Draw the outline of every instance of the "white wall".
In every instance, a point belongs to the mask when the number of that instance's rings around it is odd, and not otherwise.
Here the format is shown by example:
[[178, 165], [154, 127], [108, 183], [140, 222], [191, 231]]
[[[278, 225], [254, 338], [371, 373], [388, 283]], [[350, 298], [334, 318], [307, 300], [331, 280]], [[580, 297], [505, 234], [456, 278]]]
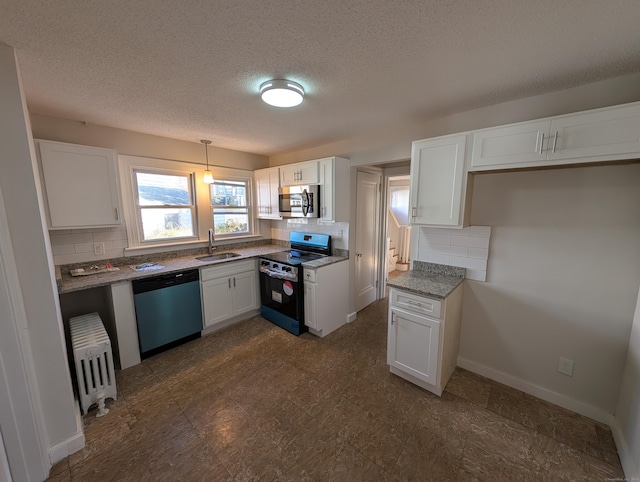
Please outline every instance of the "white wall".
[[626, 475], [629, 480], [640, 480], [640, 290], [639, 290], [624, 372], [622, 380], [617, 409], [615, 415], [615, 421], [613, 425], [613, 431], [619, 451], [622, 464]]
[[[205, 164], [205, 154], [204, 147], [198, 138], [189, 142], [136, 132], [110, 127], [88, 124], [71, 120], [36, 114], [31, 114], [31, 121], [34, 138], [79, 144], [113, 149], [124, 155], [184, 161], [194, 163]], [[230, 167], [238, 169], [252, 170], [268, 167], [268, 160], [266, 156], [221, 148], [215, 146], [215, 138], [212, 138], [212, 143], [209, 147], [209, 164], [213, 166]]]
[[295, 219], [290, 221], [286, 220], [276, 220], [272, 221], [271, 235], [272, 239], [285, 241], [289, 241], [289, 235], [290, 231], [294, 231], [316, 233], [330, 235], [333, 249], [349, 250], [349, 223], [344, 222], [326, 223], [318, 222], [316, 219], [300, 220]]
[[[75, 121], [36, 114], [32, 114], [31, 119], [34, 138], [114, 149], [120, 154], [150, 158], [175, 160], [199, 164], [205, 164], [204, 146], [198, 141], [189, 142], [103, 126], [87, 124]], [[69, 230], [51, 230], [50, 235], [55, 265], [88, 262], [123, 257], [128, 246], [126, 227], [122, 226], [111, 228], [79, 229]], [[230, 167], [236, 169], [253, 170], [269, 166], [266, 156], [220, 148], [210, 145], [209, 150], [210, 166]], [[93, 249], [94, 242], [105, 243], [105, 255], [95, 255]], [[270, 228], [266, 227], [267, 236]]]
[[0, 146], [0, 187], [6, 208], [6, 215], [24, 306], [38, 389], [42, 402], [48, 448], [57, 447], [58, 455], [63, 445], [72, 439], [78, 440], [79, 428], [76, 423], [76, 412], [67, 360], [49, 239], [43, 219], [42, 195], [39, 184], [30, 126], [13, 48], [0, 44]]
[[[490, 254], [486, 283], [468, 281], [465, 289], [459, 357], [471, 368], [493, 378], [507, 376], [507, 384], [524, 384], [527, 391], [542, 389], [538, 395], [594, 418], [605, 419], [615, 411], [640, 279], [640, 164], [609, 166], [477, 175], [475, 179], [471, 218], [471, 224], [492, 226]], [[576, 361], [573, 378], [557, 373], [558, 356]]]
[[[395, 122], [393, 126], [377, 132], [372, 132], [360, 137], [347, 139], [311, 148], [273, 155], [269, 159], [269, 164], [273, 166], [330, 156], [338, 156], [350, 159], [352, 166], [368, 165], [410, 159], [411, 141], [488, 127], [614, 105], [640, 100], [640, 73], [636, 73], [547, 94], [516, 100], [437, 118], [419, 120], [414, 118], [404, 123]], [[424, 95], [429, 95], [428, 89]]]

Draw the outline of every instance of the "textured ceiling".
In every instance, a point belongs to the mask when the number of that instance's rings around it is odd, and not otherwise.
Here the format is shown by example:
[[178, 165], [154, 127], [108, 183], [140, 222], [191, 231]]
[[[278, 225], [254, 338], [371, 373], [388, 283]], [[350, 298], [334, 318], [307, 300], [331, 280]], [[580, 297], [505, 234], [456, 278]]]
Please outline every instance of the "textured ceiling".
[[[381, 130], [396, 124], [426, 121], [434, 117], [640, 71], [640, 2], [636, 0], [273, 0], [184, 0], [178, 1], [132, 0], [0, 0], [0, 41], [16, 48], [29, 108], [33, 112], [196, 142], [209, 137], [217, 146], [267, 155], [305, 148]], [[286, 111], [263, 104], [256, 93], [261, 82], [270, 78], [288, 78], [302, 84], [308, 93], [304, 104]]]

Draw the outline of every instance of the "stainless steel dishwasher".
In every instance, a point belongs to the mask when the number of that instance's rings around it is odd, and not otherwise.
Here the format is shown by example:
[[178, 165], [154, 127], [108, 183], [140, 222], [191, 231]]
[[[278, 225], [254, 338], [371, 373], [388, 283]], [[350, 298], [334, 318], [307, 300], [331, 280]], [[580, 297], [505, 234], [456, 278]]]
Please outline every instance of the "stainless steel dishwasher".
[[199, 280], [199, 271], [196, 269], [182, 272], [160, 275], [133, 281], [132, 283], [141, 357], [144, 359], [183, 343], [200, 337], [203, 327]]

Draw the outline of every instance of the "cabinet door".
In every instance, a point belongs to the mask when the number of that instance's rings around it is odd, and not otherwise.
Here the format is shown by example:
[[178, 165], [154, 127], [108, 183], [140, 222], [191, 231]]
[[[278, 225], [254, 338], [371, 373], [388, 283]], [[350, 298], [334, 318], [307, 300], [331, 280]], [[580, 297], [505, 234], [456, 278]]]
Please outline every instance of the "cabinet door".
[[254, 174], [256, 184], [257, 204], [258, 210], [257, 217], [264, 219], [281, 219], [279, 214], [278, 201], [279, 173], [279, 168], [271, 168], [269, 169], [256, 170]]
[[39, 141], [40, 159], [47, 203], [49, 227], [53, 229], [79, 228], [121, 225], [119, 198], [116, 170], [116, 152], [112, 150], [48, 141]]
[[232, 278], [227, 277], [209, 280], [201, 283], [204, 312], [204, 322], [206, 328], [228, 319], [233, 316], [232, 285]]
[[309, 161], [307, 162], [299, 163], [282, 166], [280, 169], [280, 182], [281, 186], [301, 185], [310, 184], [318, 184], [319, 180], [318, 165], [318, 161]]
[[323, 221], [335, 221], [334, 212], [334, 159], [331, 158], [319, 160], [319, 181], [321, 186], [320, 199], [320, 216]]
[[387, 363], [391, 366], [433, 385], [437, 385], [437, 379], [439, 358], [438, 354], [440, 331], [440, 322], [424, 317], [415, 315], [392, 308], [389, 313]]
[[594, 112], [568, 116], [553, 120], [551, 124], [551, 139], [548, 154], [549, 160], [573, 159], [585, 158], [584, 162], [591, 162], [593, 157], [601, 157], [606, 160], [638, 158], [640, 154], [640, 105], [624, 106]]
[[471, 157], [470, 170], [473, 171], [499, 169], [518, 167], [523, 163], [539, 162], [547, 160], [547, 150], [551, 121], [546, 120], [484, 130], [474, 133]]
[[411, 200], [412, 214], [411, 223], [438, 226], [453, 226], [462, 227], [464, 221], [462, 212], [465, 176], [465, 154], [466, 134], [431, 140], [417, 141], [413, 143], [411, 166]]
[[237, 274], [232, 277], [233, 299], [233, 314], [236, 315], [259, 308], [258, 295], [258, 279], [255, 271], [251, 271]]
[[304, 299], [305, 321], [305, 325], [314, 329], [318, 329], [317, 323], [316, 296], [316, 283], [304, 283]]

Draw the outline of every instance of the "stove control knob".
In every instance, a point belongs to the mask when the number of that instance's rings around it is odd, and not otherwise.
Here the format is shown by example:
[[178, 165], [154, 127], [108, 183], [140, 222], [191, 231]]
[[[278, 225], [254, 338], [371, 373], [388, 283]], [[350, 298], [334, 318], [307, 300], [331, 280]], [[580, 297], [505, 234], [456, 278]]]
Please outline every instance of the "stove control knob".
[[292, 270], [292, 268], [290, 267], [283, 267], [283, 271], [287, 272], [291, 272]]
[[279, 267], [278, 266], [276, 263], [273, 263], [272, 267], [275, 268]]
[[261, 264], [263, 266], [269, 266], [270, 262], [269, 264], [269, 261], [262, 261]]

